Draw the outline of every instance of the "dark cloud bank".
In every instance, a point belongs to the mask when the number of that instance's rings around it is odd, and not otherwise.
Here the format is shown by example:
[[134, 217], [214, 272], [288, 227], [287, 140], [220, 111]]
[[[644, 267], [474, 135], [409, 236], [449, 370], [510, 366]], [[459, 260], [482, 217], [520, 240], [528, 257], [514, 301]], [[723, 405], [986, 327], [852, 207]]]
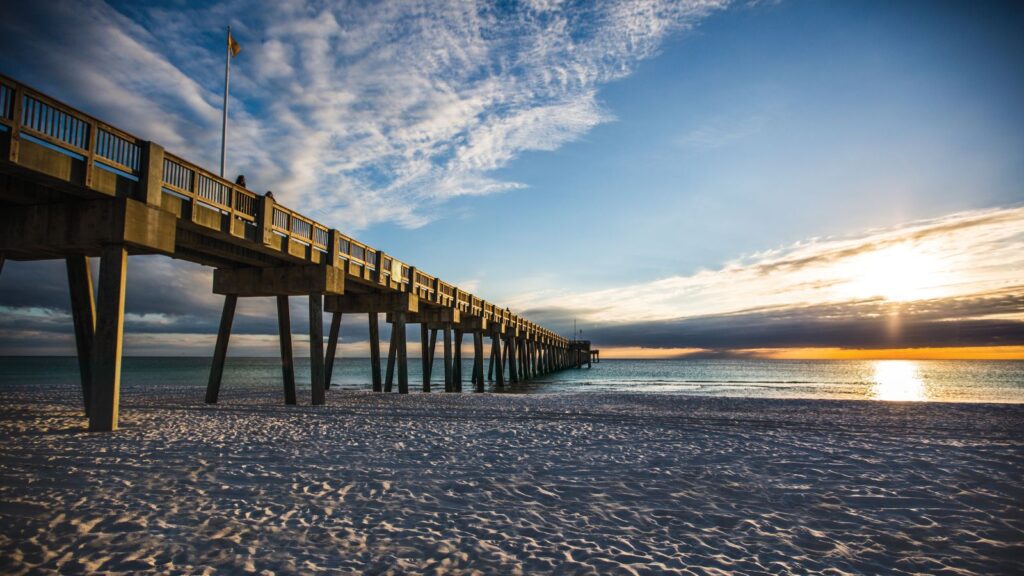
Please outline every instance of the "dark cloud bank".
[[[1024, 314], [1024, 285], [989, 294], [897, 304], [878, 300], [772, 309], [755, 309], [729, 314], [630, 324], [582, 325], [583, 336], [607, 347], [696, 348], [725, 352], [751, 348], [829, 347], [856, 348], [881, 348], [1024, 345], [1024, 322], [1012, 317]], [[27, 263], [8, 262], [0, 278], [0, 305], [6, 310], [0, 319], [0, 354], [73, 354], [73, 344], [65, 273], [62, 261]], [[131, 341], [131, 334], [215, 334], [220, 312], [220, 297], [211, 295], [209, 274], [188, 263], [165, 264], [146, 257], [131, 259], [126, 310], [135, 316], [126, 323], [126, 341]], [[233, 334], [278, 334], [271, 299], [254, 299], [241, 306]], [[549, 309], [525, 310], [526, 317], [570, 335], [573, 316], [581, 316], [581, 310]], [[363, 315], [352, 315], [343, 324], [342, 338], [350, 342], [366, 340], [366, 323]], [[293, 298], [293, 332], [298, 336], [307, 330], [305, 298]], [[410, 329], [410, 340], [416, 340], [416, 331]]]
[[[1024, 312], [1024, 286], [1009, 290], [965, 298], [941, 299], [899, 304], [876, 300], [838, 304], [805, 306], [781, 309], [753, 310], [731, 314], [639, 323], [585, 327], [583, 336], [606, 346], [636, 346], [652, 348], [702, 348], [712, 350], [821, 347], [861, 348], [865, 349], [1019, 345], [1024, 344], [1024, 322], [1003, 317]], [[527, 315], [541, 323], [566, 327], [565, 319], [573, 317], [573, 310], [529, 310]]]

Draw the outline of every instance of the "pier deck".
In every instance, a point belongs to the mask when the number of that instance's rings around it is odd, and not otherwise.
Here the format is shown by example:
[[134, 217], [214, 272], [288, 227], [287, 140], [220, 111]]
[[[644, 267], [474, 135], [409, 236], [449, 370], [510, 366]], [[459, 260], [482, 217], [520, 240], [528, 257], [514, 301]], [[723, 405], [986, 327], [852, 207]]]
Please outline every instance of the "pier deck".
[[[472, 338], [474, 362], [469, 381], [475, 391], [484, 391], [484, 338], [490, 338], [489, 374], [499, 384], [590, 363], [590, 344], [570, 340], [365, 243], [292, 210], [268, 196], [251, 191], [165, 150], [162, 146], [105, 123], [10, 78], [0, 75], [0, 271], [4, 260], [64, 259], [66, 263], [85, 408], [92, 431], [117, 429], [127, 263], [130, 255], [159, 254], [214, 268], [212, 291], [225, 297], [205, 401], [216, 404], [238, 297], [273, 297], [277, 298], [285, 403], [296, 403], [288, 297], [309, 297], [312, 404], [323, 404], [329, 388], [343, 313], [368, 315], [373, 391], [387, 391], [409, 392], [406, 325], [419, 323], [423, 345], [423, 391], [429, 391], [437, 334], [442, 332], [445, 391], [462, 391], [462, 339]], [[381, 313], [393, 326], [383, 379], [378, 320]], [[95, 297], [88, 262], [88, 257], [100, 258], [100, 273]], [[325, 350], [323, 312], [332, 312]]]

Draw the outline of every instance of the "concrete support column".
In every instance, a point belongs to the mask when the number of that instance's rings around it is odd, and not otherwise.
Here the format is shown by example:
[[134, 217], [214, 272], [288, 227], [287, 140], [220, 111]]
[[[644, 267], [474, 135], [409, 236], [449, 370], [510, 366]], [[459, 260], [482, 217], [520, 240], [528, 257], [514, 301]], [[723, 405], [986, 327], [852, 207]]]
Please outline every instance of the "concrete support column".
[[128, 254], [124, 244], [113, 244], [102, 247], [96, 325], [92, 354], [92, 383], [89, 416], [89, 430], [94, 431], [112, 431], [118, 428], [119, 394], [121, 369], [126, 272]]
[[433, 368], [434, 362], [436, 354], [436, 347], [438, 335], [438, 329], [434, 328], [430, 330], [430, 342], [429, 363], [428, 368], [430, 372], [432, 378]]
[[381, 373], [381, 362], [378, 314], [372, 311], [368, 316], [369, 340], [370, 348], [372, 392], [382, 392]]
[[493, 382], [494, 378], [495, 351], [493, 343], [493, 334], [492, 337], [492, 344], [488, 359], [488, 374], [487, 379]]
[[95, 330], [95, 309], [93, 285], [87, 256], [82, 255], [66, 256], [66, 264], [79, 367], [84, 407], [87, 417], [90, 411], [92, 380], [92, 353]]
[[531, 376], [531, 378], [535, 378], [537, 375], [537, 349], [535, 341], [529, 341], [529, 365]]
[[430, 377], [431, 379], [431, 369], [429, 356], [430, 352], [428, 340], [429, 339], [428, 328], [426, 322], [420, 322], [420, 329], [421, 352], [422, 380], [422, 392], [431, 392]]
[[520, 342], [520, 351], [519, 358], [520, 356], [521, 375], [524, 381], [530, 378], [529, 359], [529, 341], [523, 338]]
[[507, 343], [507, 353], [509, 369], [509, 376], [510, 382], [515, 383], [519, 381], [517, 365], [518, 364], [517, 351], [517, 339], [514, 334], [510, 334]]
[[218, 400], [226, 355], [237, 302], [237, 295], [230, 294], [226, 295], [218, 332], [205, 400], [206, 404], [216, 404]]
[[496, 330], [492, 335], [492, 348], [494, 360], [497, 364], [496, 377], [496, 382], [498, 386], [504, 386], [504, 369], [502, 359], [502, 347], [500, 331]]
[[445, 380], [445, 392], [454, 392], [453, 379], [452, 352], [452, 341], [451, 324], [446, 322], [442, 327], [443, 336], [444, 374]]
[[461, 352], [463, 336], [463, 332], [459, 329], [455, 329], [454, 336], [453, 371], [453, 390], [456, 392], [462, 392], [462, 354]]
[[387, 361], [386, 374], [384, 386], [384, 392], [390, 393], [393, 389], [394, 375], [396, 358], [398, 343], [398, 334], [394, 323], [392, 323], [391, 330], [391, 334], [389, 342], [389, 348]]
[[479, 331], [474, 331], [474, 366], [475, 392], [484, 392], [485, 387], [483, 369], [483, 334]]
[[279, 294], [276, 298], [277, 306], [280, 347], [283, 382], [285, 402], [288, 406], [297, 404], [294, 371], [290, 316], [288, 296]]
[[323, 339], [323, 299], [322, 294], [312, 292], [309, 296], [309, 328], [310, 350], [311, 392], [311, 405], [323, 405], [325, 401], [325, 373]]
[[398, 334], [398, 348], [397, 352], [398, 372], [398, 388], [400, 394], [409, 394], [409, 389], [407, 351], [406, 324], [406, 316], [405, 312], [398, 312], [394, 314], [395, 320], [393, 328]]
[[340, 332], [342, 317], [342, 312], [333, 312], [332, 316], [326, 356], [324, 386], [326, 390], [330, 390], [333, 376], [333, 371]]

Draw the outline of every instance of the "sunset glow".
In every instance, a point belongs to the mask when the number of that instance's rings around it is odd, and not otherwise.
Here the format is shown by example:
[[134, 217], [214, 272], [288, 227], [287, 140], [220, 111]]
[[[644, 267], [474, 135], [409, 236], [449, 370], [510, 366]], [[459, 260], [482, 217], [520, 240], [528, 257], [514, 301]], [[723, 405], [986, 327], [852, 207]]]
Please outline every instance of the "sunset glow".
[[905, 243], [859, 255], [845, 264], [845, 271], [851, 279], [848, 285], [848, 293], [851, 298], [867, 298], [879, 297], [895, 302], [902, 302], [940, 297], [946, 294], [946, 287], [951, 281], [947, 263], [940, 256], [909, 243]]
[[[824, 347], [820, 348], [776, 348], [745, 349], [732, 351], [736, 357], [783, 360], [1024, 360], [1024, 346], [992, 346], [986, 347], [903, 348], [899, 349], [848, 349]], [[675, 359], [714, 356], [716, 351], [706, 349], [692, 348], [668, 348], [608, 347], [601, 350], [602, 359]]]
[[742, 351], [759, 358], [788, 360], [960, 360], [1024, 360], [1024, 346], [992, 346], [988, 347], [905, 348], [901, 349], [865, 349], [817, 348], [757, 349]]

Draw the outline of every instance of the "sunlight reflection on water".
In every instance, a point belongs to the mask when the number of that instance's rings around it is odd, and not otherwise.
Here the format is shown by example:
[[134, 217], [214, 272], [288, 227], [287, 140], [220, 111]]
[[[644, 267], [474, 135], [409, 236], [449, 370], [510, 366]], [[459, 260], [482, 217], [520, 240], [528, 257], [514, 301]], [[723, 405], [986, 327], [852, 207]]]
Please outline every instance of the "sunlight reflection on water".
[[884, 360], [874, 362], [873, 384], [868, 394], [872, 399], [887, 401], [923, 401], [929, 399], [916, 362], [896, 360]]
[[[869, 400], [901, 400], [1024, 403], [1024, 361], [895, 361], [814, 361], [730, 359], [687, 359], [683, 360], [606, 360], [590, 369], [567, 370], [512, 385], [506, 381], [504, 388], [488, 381], [487, 391], [521, 393], [663, 393], [702, 396]], [[129, 398], [152, 387], [190, 387], [197, 398], [203, 398], [209, 374], [210, 358], [167, 357], [155, 358], [125, 357], [122, 375], [122, 398]], [[62, 386], [70, 397], [80, 398], [81, 390], [78, 361], [73, 357], [20, 357], [0, 356], [0, 396], [10, 387], [43, 387]], [[223, 389], [281, 389], [281, 367], [279, 358], [228, 357]], [[335, 365], [332, 390], [371, 390], [369, 358], [343, 357]], [[295, 358], [296, 381], [310, 382], [309, 358]], [[409, 381], [420, 382], [420, 362], [409, 364]], [[434, 369], [433, 388], [444, 390], [443, 370]], [[463, 374], [472, 373], [472, 354], [463, 364]]]

